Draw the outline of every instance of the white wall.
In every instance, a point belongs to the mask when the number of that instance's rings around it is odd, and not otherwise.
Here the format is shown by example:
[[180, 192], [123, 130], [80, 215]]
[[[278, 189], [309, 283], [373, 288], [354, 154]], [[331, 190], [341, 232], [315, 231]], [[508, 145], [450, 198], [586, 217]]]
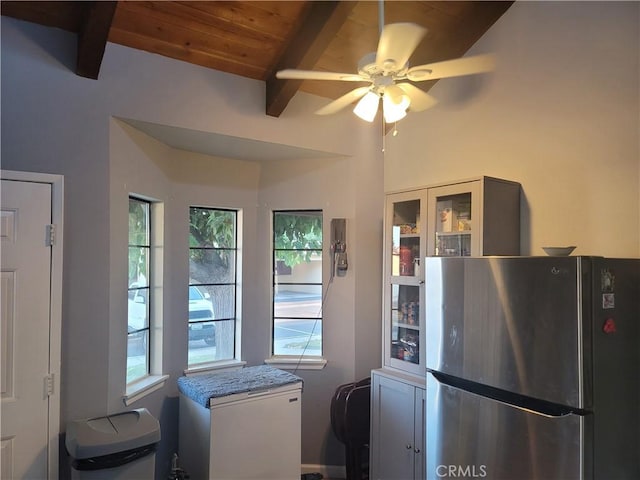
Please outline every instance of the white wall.
[[475, 46], [470, 53], [496, 52], [498, 70], [488, 75], [441, 80], [428, 92], [439, 100], [439, 105], [428, 111], [411, 114], [399, 123], [399, 136], [387, 142], [385, 158], [385, 190], [389, 191], [481, 175], [490, 175], [521, 182], [523, 190], [522, 254], [545, 255], [540, 247], [552, 245], [578, 245], [575, 254], [640, 257], [639, 194], [640, 161], [639, 146], [640, 2], [525, 2], [517, 1]]
[[[262, 363], [269, 353], [269, 286], [268, 223], [271, 208], [323, 208], [328, 223], [332, 217], [347, 217], [350, 272], [334, 284], [329, 292], [324, 334], [328, 367], [318, 372], [296, 372], [306, 380], [303, 407], [303, 464], [342, 464], [343, 451], [330, 432], [328, 399], [335, 388], [380, 365], [380, 268], [383, 164], [378, 129], [362, 124], [346, 113], [327, 118], [311, 114], [324, 100], [307, 95], [298, 95], [279, 119], [265, 116], [264, 84], [114, 45], [108, 43], [98, 82], [74, 75], [75, 35], [2, 17], [2, 168], [53, 173], [65, 175], [65, 248], [63, 318], [62, 431], [67, 420], [102, 415], [125, 409], [121, 399], [124, 392], [126, 289], [126, 200], [129, 193], [144, 194], [165, 203], [164, 321], [167, 334], [163, 344], [164, 372], [171, 375], [166, 387], [138, 401], [131, 407], [146, 407], [161, 420], [163, 438], [158, 456], [157, 478], [165, 478], [177, 437], [177, 378], [187, 365], [186, 326], [180, 321], [187, 306], [183, 293], [187, 278], [187, 206], [195, 204], [243, 208], [244, 232], [242, 357], [249, 365]], [[222, 159], [172, 149], [113, 118], [126, 118], [336, 153], [336, 158], [267, 163]]]

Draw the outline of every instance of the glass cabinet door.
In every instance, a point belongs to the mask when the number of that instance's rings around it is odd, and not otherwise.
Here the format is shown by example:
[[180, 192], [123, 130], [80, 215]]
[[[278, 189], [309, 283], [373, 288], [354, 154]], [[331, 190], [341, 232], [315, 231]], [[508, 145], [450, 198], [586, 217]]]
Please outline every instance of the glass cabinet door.
[[420, 205], [421, 203], [419, 199], [412, 200], [393, 202], [393, 210], [391, 232], [391, 263], [390, 268], [392, 276], [407, 276], [412, 277], [420, 274], [419, 269], [421, 255], [420, 228]]
[[461, 194], [438, 197], [436, 201], [436, 207], [435, 256], [469, 256], [471, 253], [471, 236], [472, 226], [471, 203], [471, 192]]
[[423, 364], [424, 352], [421, 351], [423, 322], [420, 305], [423, 293], [423, 272], [420, 264], [426, 253], [426, 207], [427, 203], [426, 190], [405, 192], [388, 195], [386, 204], [385, 233], [384, 338], [384, 365], [406, 372], [420, 374], [424, 373]]
[[477, 200], [478, 182], [470, 182], [457, 185], [438, 187], [430, 189], [428, 198], [430, 215], [429, 226], [430, 231], [428, 241], [429, 245], [427, 255], [440, 256], [469, 256], [478, 254], [480, 237], [479, 232], [481, 227], [479, 206]]
[[419, 365], [420, 359], [420, 290], [418, 286], [391, 284], [391, 328], [390, 337], [391, 341], [390, 350], [390, 355], [392, 359], [399, 360]]

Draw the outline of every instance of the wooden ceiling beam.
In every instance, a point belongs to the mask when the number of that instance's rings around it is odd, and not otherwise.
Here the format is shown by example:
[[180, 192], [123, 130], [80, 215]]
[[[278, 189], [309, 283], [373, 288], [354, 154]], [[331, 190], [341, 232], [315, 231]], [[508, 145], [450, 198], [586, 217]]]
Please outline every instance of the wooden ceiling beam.
[[266, 114], [277, 118], [282, 113], [301, 85], [302, 80], [282, 80], [275, 77], [277, 71], [288, 68], [308, 70], [312, 69], [320, 57], [355, 7], [358, 2], [346, 0], [348, 1], [311, 1], [305, 18], [266, 81]]
[[78, 34], [78, 42], [76, 74], [83, 77], [94, 79], [98, 78], [99, 72], [104, 54], [113, 18], [117, 5], [117, 1], [96, 1], [88, 3], [84, 20], [81, 25]]

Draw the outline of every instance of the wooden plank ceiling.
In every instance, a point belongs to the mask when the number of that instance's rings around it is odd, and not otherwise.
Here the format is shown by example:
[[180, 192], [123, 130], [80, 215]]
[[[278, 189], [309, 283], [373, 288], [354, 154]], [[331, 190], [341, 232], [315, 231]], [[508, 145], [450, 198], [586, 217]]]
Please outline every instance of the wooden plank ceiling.
[[[376, 50], [379, 33], [379, 1], [129, 1], [1, 1], [1, 15], [75, 32], [78, 36], [76, 74], [97, 80], [107, 41], [221, 71], [266, 82], [266, 114], [278, 117], [298, 90], [332, 99], [337, 98], [358, 85], [351, 82], [278, 80], [274, 77], [277, 70], [288, 68], [356, 73], [359, 58]], [[384, 5], [384, 23], [413, 22], [428, 28], [428, 33], [410, 59], [411, 66], [461, 57], [514, 2], [507, 1], [387, 1]], [[420, 87], [427, 92], [434, 82], [420, 82]]]

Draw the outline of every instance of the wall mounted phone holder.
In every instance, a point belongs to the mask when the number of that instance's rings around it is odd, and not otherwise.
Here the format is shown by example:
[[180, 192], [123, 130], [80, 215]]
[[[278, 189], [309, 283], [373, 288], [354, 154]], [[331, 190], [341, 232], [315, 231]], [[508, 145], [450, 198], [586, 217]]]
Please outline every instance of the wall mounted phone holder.
[[331, 220], [331, 242], [332, 264], [331, 279], [335, 276], [341, 277], [345, 276], [348, 268], [348, 265], [346, 249], [346, 219], [342, 218], [335, 218]]

